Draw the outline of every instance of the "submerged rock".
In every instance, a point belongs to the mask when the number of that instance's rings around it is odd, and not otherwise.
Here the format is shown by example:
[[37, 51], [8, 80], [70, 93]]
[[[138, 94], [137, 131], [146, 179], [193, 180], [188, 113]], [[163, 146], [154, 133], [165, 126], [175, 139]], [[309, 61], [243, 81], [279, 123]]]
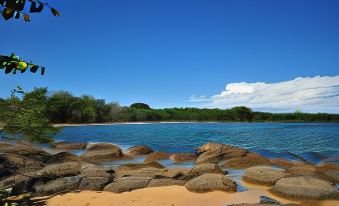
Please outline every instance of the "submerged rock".
[[247, 181], [259, 184], [269, 185], [273, 185], [279, 180], [287, 176], [288, 174], [281, 170], [274, 169], [269, 167], [258, 166], [256, 167], [251, 167], [247, 169], [246, 169], [244, 174], [243, 179]]
[[297, 164], [292, 161], [286, 159], [280, 158], [274, 158], [276, 159], [271, 159], [269, 160], [272, 165], [284, 168], [289, 168], [296, 165]]
[[338, 189], [330, 183], [326, 181], [316, 178], [308, 176], [300, 176], [296, 177], [289, 177], [283, 178], [277, 181], [277, 183], [270, 189], [274, 192], [287, 197], [303, 199], [317, 199], [315, 200], [329, 199], [333, 198], [338, 199], [339, 197]]
[[223, 164], [224, 167], [229, 168], [233, 168], [237, 169], [246, 168], [254, 166], [269, 165], [270, 165], [270, 161], [266, 158], [256, 153], [254, 153], [250, 152], [252, 153], [247, 153], [246, 156], [235, 158], [230, 159], [226, 161], [227, 162]]
[[108, 191], [116, 193], [118, 193], [130, 191], [147, 187], [150, 182], [152, 179], [153, 178], [145, 177], [124, 177], [116, 180], [112, 183], [109, 184], [105, 186], [104, 191]]
[[197, 158], [195, 154], [189, 153], [175, 153], [171, 155], [170, 155], [169, 159], [176, 163], [184, 162], [193, 161]]
[[87, 143], [83, 142], [69, 142], [64, 141], [60, 142], [52, 143], [51, 146], [52, 148], [62, 150], [78, 150], [85, 149], [87, 145]]
[[236, 183], [232, 180], [225, 176], [226, 175], [216, 174], [206, 173], [191, 180], [186, 183], [185, 186], [189, 191], [198, 192], [205, 192], [217, 190], [228, 191], [232, 191], [232, 192], [236, 191]]
[[147, 156], [144, 161], [146, 163], [162, 160], [169, 159], [169, 158], [171, 154], [162, 152], [155, 152], [153, 153], [152, 153], [148, 155]]
[[135, 146], [130, 148], [124, 153], [128, 156], [136, 157], [137, 156], [142, 156], [147, 155], [153, 152], [153, 151], [150, 147], [146, 146]]

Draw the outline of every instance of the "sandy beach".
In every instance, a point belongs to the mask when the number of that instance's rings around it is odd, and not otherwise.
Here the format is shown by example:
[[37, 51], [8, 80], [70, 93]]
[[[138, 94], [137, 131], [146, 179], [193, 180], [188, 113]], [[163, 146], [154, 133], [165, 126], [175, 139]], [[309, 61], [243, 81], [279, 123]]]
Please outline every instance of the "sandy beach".
[[221, 206], [229, 204], [252, 203], [258, 203], [260, 200], [260, 196], [264, 195], [275, 199], [283, 203], [298, 203], [305, 206], [332, 206], [339, 205], [339, 201], [333, 201], [329, 200], [325, 201], [303, 202], [289, 200], [273, 195], [263, 188], [259, 188], [243, 192], [232, 193], [217, 191], [205, 193], [197, 193], [189, 192], [184, 186], [169, 186], [165, 187], [161, 187], [147, 188], [119, 194], [108, 192], [103, 192], [83, 191], [79, 193], [70, 193], [63, 195], [59, 195], [54, 197], [47, 202], [47, 206], [124, 206]]

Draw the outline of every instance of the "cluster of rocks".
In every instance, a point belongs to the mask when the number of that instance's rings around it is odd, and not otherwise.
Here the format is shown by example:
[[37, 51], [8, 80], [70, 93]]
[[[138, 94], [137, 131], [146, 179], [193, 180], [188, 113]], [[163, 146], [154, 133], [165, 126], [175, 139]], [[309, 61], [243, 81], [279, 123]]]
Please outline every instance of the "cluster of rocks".
[[[123, 151], [118, 146], [108, 143], [100, 143], [94, 144], [61, 142], [52, 144], [51, 147], [60, 152], [52, 154], [25, 142], [19, 141], [15, 143], [0, 142], [0, 188], [12, 187], [14, 193], [20, 194], [28, 192], [37, 195], [48, 195], [77, 190], [109, 191], [119, 193], [143, 188], [176, 185], [184, 186], [189, 190], [195, 192], [206, 192], [216, 190], [234, 192], [238, 189], [235, 181], [227, 175], [227, 169], [231, 168], [240, 169], [246, 169], [242, 180], [254, 183], [267, 185], [271, 187], [271, 191], [288, 197], [310, 199], [338, 199], [338, 189], [333, 185], [338, 182], [339, 167], [335, 164], [313, 165], [303, 162], [297, 163], [282, 159], [268, 159], [260, 155], [238, 147], [216, 143], [208, 143], [196, 149], [196, 153], [174, 153], [155, 152], [147, 146], [136, 146]], [[121, 165], [115, 168], [102, 167], [100, 163], [115, 160], [126, 160], [136, 158], [144, 155], [145, 159], [143, 163], [130, 163]], [[191, 168], [184, 167], [172, 168], [166, 168], [157, 161], [166, 159], [170, 160], [176, 163], [190, 161], [197, 163]], [[85, 149], [84, 153], [79, 156], [64, 151]], [[271, 166], [276, 166], [283, 169], [276, 169]]]

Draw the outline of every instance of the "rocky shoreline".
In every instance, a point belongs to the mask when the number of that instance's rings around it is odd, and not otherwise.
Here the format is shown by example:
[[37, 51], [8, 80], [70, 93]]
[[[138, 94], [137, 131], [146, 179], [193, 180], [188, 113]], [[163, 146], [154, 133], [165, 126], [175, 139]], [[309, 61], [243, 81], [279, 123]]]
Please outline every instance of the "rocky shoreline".
[[[339, 165], [335, 163], [326, 163], [319, 165], [314, 165], [304, 161], [294, 162], [284, 159], [269, 159], [251, 151], [229, 145], [210, 142], [197, 148], [195, 153], [167, 153], [153, 150], [146, 146], [135, 146], [123, 151], [119, 146], [108, 143], [89, 144], [85, 143], [60, 142], [49, 145], [54, 153], [47, 152], [43, 149], [21, 141], [14, 142], [0, 142], [0, 188], [12, 188], [12, 195], [18, 195], [28, 193], [34, 196], [46, 196], [75, 191], [107, 191], [115, 193], [120, 193], [145, 188], [177, 185], [186, 187], [187, 190], [198, 193], [203, 193], [212, 191], [237, 192], [237, 182], [227, 174], [229, 169], [245, 169], [242, 180], [249, 183], [268, 186], [270, 192], [280, 196], [297, 200], [316, 200], [339, 199], [339, 192], [335, 185], [339, 180]], [[112, 168], [103, 167], [101, 163], [116, 160], [129, 160], [140, 157], [146, 157], [143, 163], [128, 163]], [[178, 163], [190, 161], [195, 163], [192, 168], [185, 167], [167, 168], [157, 161], [165, 159]], [[73, 155], [70, 151], [83, 149], [86, 151], [81, 155]]]

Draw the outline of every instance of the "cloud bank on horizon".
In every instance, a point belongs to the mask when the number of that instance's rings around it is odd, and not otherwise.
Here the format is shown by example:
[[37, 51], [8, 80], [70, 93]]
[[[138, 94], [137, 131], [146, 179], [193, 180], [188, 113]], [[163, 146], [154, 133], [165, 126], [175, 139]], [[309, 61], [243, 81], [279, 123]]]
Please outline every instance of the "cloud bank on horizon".
[[263, 82], [249, 83], [245, 82], [237, 83], [230, 83], [226, 85], [225, 90], [218, 94], [210, 97], [191, 95], [189, 102], [199, 107], [216, 108], [229, 108], [237, 106], [246, 106], [251, 108], [256, 111], [283, 112], [293, 112], [297, 110], [314, 113], [318, 112], [339, 113], [339, 75], [335, 76], [326, 76], [304, 77], [299, 77], [293, 80], [274, 83], [267, 83]]

